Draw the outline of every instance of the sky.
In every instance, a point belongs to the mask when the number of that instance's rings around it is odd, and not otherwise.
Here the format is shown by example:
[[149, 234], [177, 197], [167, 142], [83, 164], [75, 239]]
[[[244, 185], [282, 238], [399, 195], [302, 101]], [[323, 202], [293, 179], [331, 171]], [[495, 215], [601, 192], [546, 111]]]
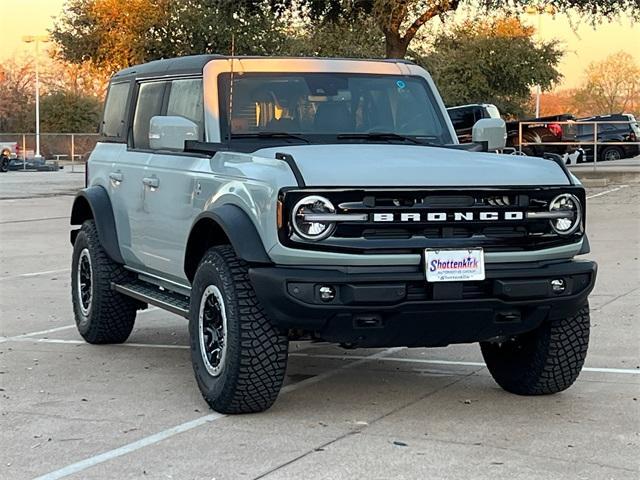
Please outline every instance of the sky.
[[[640, 65], [640, 24], [633, 25], [629, 19], [622, 18], [593, 27], [584, 22], [572, 27], [568, 15], [544, 15], [540, 20], [539, 38], [546, 40], [559, 40], [567, 51], [559, 67], [564, 79], [558, 88], [573, 88], [581, 83], [584, 69], [590, 62], [602, 60], [610, 54], [623, 50], [633, 55]], [[47, 29], [52, 27], [54, 17], [60, 14], [64, 0], [0, 0], [0, 18], [2, 18], [2, 41], [0, 45], [0, 61], [15, 55], [22, 55], [34, 50], [33, 44], [23, 44], [21, 40], [23, 35], [37, 35], [46, 34]], [[533, 15], [526, 15], [522, 18], [527, 24], [538, 27], [538, 17]]]

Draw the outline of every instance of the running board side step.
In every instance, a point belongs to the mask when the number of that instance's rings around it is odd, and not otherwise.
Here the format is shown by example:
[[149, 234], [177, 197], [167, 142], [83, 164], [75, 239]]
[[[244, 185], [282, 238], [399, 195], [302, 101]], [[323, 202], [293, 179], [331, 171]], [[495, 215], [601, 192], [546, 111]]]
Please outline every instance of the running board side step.
[[149, 283], [140, 280], [123, 284], [112, 283], [111, 288], [118, 292], [145, 303], [150, 304], [188, 319], [189, 313], [189, 298], [183, 295], [166, 290]]

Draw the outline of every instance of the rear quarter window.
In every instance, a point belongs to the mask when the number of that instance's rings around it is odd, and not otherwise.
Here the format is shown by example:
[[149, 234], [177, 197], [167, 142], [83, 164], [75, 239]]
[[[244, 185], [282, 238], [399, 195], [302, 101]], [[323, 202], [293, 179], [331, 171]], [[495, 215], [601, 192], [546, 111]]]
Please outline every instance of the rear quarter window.
[[124, 140], [126, 136], [125, 127], [125, 116], [129, 94], [130, 86], [129, 82], [112, 84], [109, 88], [105, 105], [102, 126], [102, 135], [105, 137]]

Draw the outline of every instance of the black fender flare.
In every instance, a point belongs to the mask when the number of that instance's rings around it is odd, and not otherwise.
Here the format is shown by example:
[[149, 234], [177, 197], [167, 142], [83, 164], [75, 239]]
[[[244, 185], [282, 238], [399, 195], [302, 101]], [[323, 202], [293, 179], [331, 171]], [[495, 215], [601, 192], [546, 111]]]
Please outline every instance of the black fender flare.
[[[70, 221], [71, 225], [81, 225], [85, 220], [92, 219], [95, 221], [100, 242], [108, 256], [114, 261], [121, 264], [125, 263], [120, 251], [112, 205], [107, 191], [101, 186], [92, 186], [79, 191], [75, 198], [72, 209]], [[71, 232], [71, 243], [74, 243], [79, 230], [75, 230]]]
[[[195, 219], [190, 230], [187, 243], [187, 251], [192, 241], [192, 235], [197, 225], [204, 219], [213, 220], [220, 228], [239, 257], [248, 263], [269, 264], [273, 263], [269, 257], [265, 249], [259, 234], [253, 222], [243, 209], [233, 204], [226, 204], [200, 213]], [[189, 260], [185, 257], [185, 263]]]

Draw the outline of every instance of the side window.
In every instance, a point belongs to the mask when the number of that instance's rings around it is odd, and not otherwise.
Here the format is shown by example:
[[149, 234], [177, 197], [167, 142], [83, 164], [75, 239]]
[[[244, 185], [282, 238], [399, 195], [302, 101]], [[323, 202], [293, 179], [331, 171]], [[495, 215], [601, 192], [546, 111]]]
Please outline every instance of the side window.
[[199, 140], [204, 141], [204, 117], [203, 94], [203, 86], [202, 79], [185, 79], [172, 81], [166, 116], [180, 116], [188, 119], [192, 121], [198, 126]]
[[152, 117], [161, 115], [164, 94], [166, 82], [151, 82], [140, 84], [133, 123], [133, 147], [137, 149], [149, 149], [149, 124]]
[[449, 115], [451, 119], [453, 125], [456, 130], [458, 130], [462, 128], [464, 128], [463, 119], [464, 121], [464, 110], [460, 109], [456, 109], [454, 110], [449, 110]]
[[590, 135], [589, 136], [593, 137], [594, 133], [594, 125], [592, 124], [584, 124], [579, 126], [579, 135], [584, 136]]
[[468, 128], [470, 128], [474, 125], [475, 121], [473, 109], [468, 107], [455, 110], [455, 119], [453, 115], [451, 116], [454, 127], [457, 130]]
[[125, 127], [125, 114], [130, 86], [130, 82], [112, 84], [109, 88], [105, 105], [102, 127], [102, 135], [106, 137], [124, 140], [126, 136]]

